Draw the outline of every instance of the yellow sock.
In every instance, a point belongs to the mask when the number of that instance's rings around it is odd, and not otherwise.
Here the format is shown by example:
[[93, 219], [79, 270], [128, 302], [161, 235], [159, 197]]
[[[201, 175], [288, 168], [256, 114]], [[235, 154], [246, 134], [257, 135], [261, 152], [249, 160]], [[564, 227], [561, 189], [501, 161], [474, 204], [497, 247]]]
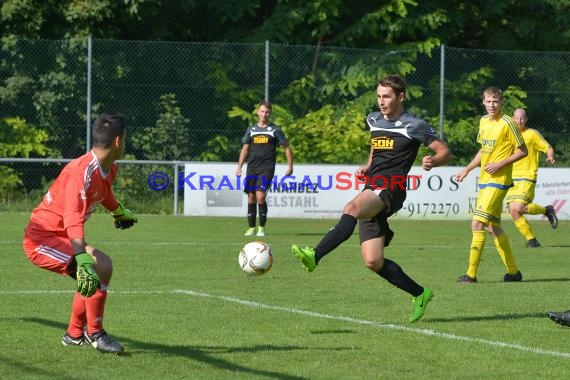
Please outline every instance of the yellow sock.
[[539, 205], [532, 203], [531, 203], [527, 205], [527, 213], [531, 215], [542, 215], [546, 213], [546, 210], [544, 206]]
[[504, 233], [496, 237], [494, 241], [497, 251], [503, 262], [506, 268], [507, 274], [515, 274], [519, 271], [507, 237]]
[[527, 241], [532, 239], [535, 238], [532, 228], [524, 216], [522, 216], [518, 219], [514, 220], [514, 223], [516, 227], [521, 234]]
[[486, 231], [472, 231], [472, 241], [469, 254], [469, 266], [468, 270], [466, 274], [472, 278], [476, 278], [476, 276], [481, 257], [485, 245]]

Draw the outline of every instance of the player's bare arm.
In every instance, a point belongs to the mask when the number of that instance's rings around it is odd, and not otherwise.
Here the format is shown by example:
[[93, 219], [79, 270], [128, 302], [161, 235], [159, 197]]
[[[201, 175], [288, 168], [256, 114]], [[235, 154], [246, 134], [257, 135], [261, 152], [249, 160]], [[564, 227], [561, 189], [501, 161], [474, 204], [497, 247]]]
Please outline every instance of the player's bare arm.
[[77, 238], [75, 239], [70, 240], [70, 243], [73, 249], [73, 252], [76, 254], [86, 252], [86, 244], [83, 238]]
[[422, 158], [422, 168], [426, 171], [428, 171], [435, 167], [441, 166], [451, 161], [453, 157], [447, 145], [442, 141], [437, 139], [432, 142], [428, 146], [435, 154], [432, 156], [426, 156]]
[[457, 174], [455, 178], [458, 182], [462, 182], [465, 177], [469, 174], [469, 172], [475, 168], [480, 166], [481, 162], [481, 149], [475, 156], [469, 164]]
[[241, 176], [242, 172], [242, 168], [249, 153], [249, 144], [244, 144], [240, 152], [237, 169], [236, 170], [236, 176]]
[[554, 155], [554, 150], [552, 146], [549, 146], [546, 153], [546, 160], [552, 165], [554, 165], [556, 162]]
[[293, 174], [293, 154], [292, 149], [291, 149], [289, 144], [285, 144], [284, 147], [284, 151], [287, 159], [288, 165], [288, 167], [286, 172], [286, 176], [289, 176]]
[[504, 167], [525, 157], [529, 154], [525, 143], [516, 148], [512, 155], [498, 162], [492, 162], [485, 165], [485, 171], [491, 174], [495, 173]]
[[354, 174], [358, 177], [365, 176], [366, 176], [371, 167], [373, 154], [373, 150], [371, 149], [368, 160], [366, 164], [358, 168], [357, 169]]

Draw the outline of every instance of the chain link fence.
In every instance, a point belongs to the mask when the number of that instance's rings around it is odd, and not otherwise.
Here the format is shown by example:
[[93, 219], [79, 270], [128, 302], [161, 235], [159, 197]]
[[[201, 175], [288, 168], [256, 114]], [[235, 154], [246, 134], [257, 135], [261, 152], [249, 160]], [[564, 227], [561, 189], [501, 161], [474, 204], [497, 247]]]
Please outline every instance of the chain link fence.
[[[569, 144], [570, 86], [565, 74], [570, 53], [470, 50], [442, 46], [428, 54], [405, 50], [390, 51], [312, 46], [294, 46], [274, 44], [196, 43], [88, 39], [84, 41], [4, 40], [0, 54], [0, 187], [1, 209], [13, 208], [11, 204], [30, 199], [35, 204], [66, 161], [82, 154], [90, 148], [90, 123], [98, 112], [115, 111], [124, 113], [128, 121], [127, 159], [160, 162], [151, 165], [121, 164], [123, 181], [117, 185], [118, 196], [135, 200], [149, 212], [171, 212], [175, 192], [155, 192], [146, 187], [146, 177], [154, 170], [173, 172], [173, 161], [209, 161], [236, 162], [245, 128], [255, 121], [253, 111], [258, 102], [266, 98], [274, 103], [274, 118], [288, 135], [299, 162], [303, 161], [303, 150], [311, 149], [311, 142], [298, 143], [305, 137], [295, 127], [297, 121], [328, 107], [332, 108], [333, 122], [354, 107], [362, 122], [358, 127], [366, 135], [365, 114], [376, 108], [374, 94], [377, 79], [387, 73], [397, 73], [405, 77], [409, 84], [407, 104], [411, 111], [429, 120], [451, 146], [460, 163], [470, 159], [476, 148], [474, 144], [478, 118], [485, 112], [480, 99], [484, 88], [493, 84], [505, 90], [508, 113], [518, 106], [528, 108], [529, 126], [539, 129], [557, 148], [559, 163], [567, 167], [570, 159], [565, 156]], [[336, 162], [330, 157], [326, 163], [360, 163], [363, 156], [355, 154]], [[61, 162], [9, 160], [23, 157], [63, 159]], [[325, 140], [331, 130], [317, 122], [313, 126]], [[363, 142], [364, 156], [368, 150]]]

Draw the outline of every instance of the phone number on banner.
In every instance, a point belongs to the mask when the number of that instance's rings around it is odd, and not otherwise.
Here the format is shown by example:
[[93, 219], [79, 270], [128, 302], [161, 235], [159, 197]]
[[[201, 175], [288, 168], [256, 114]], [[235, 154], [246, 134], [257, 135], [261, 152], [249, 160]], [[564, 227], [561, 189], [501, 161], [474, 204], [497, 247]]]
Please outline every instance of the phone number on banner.
[[408, 217], [417, 216], [427, 217], [436, 215], [448, 217], [449, 216], [459, 215], [460, 211], [460, 207], [459, 203], [415, 203], [405, 203], [401, 211], [404, 215], [406, 211]]

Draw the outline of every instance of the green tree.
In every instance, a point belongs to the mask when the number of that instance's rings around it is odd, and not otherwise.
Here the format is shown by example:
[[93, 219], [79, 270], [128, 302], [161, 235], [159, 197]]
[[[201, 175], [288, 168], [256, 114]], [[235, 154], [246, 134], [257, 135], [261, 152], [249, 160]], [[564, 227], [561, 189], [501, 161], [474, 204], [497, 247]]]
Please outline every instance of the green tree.
[[247, 0], [213, 1], [205, 0], [158, 0], [154, 1], [138, 0], [5, 0], [2, 4], [0, 30], [3, 36], [15, 35], [20, 37], [56, 39], [82, 37], [91, 34], [95, 37], [129, 40], [260, 42], [268, 40], [278, 43], [320, 46], [336, 46], [381, 49], [390, 45], [402, 48], [405, 44], [437, 39], [451, 46], [482, 49], [531, 50], [550, 50], [567, 51], [570, 47], [570, 22], [566, 16], [570, 10], [570, 2], [566, 0], [506, 0], [491, 4], [461, 0], [434, 0], [430, 1], [404, 0], [362, 0], [357, 2], [344, 0], [283, 1]]
[[0, 156], [12, 158], [28, 158], [32, 154], [36, 154], [44, 157], [50, 150], [44, 145], [48, 138], [47, 133], [32, 126], [23, 119], [16, 117], [10, 117], [0, 120]]
[[[570, 10], [570, 2], [566, 0], [507, 0], [490, 3], [479, 1], [451, 0], [434, 0], [420, 3], [417, 8], [417, 12], [428, 12], [434, 9], [442, 10], [446, 16], [446, 22], [437, 31], [436, 35], [441, 41], [450, 46], [478, 49], [545, 51], [567, 51], [570, 47], [570, 21], [566, 16]], [[412, 10], [411, 18], [415, 18], [417, 14]]]
[[[271, 100], [282, 108], [287, 116], [283, 126], [295, 134], [311, 127], [319, 133], [319, 117], [352, 136], [361, 133], [352, 125], [345, 125], [341, 115], [359, 111], [363, 117], [374, 105], [368, 98], [377, 79], [385, 73], [398, 73], [410, 79], [409, 99], [422, 117], [433, 117], [432, 123], [438, 126], [438, 102], [434, 101], [439, 75], [437, 64], [420, 64], [421, 60], [428, 60], [442, 40], [446, 45], [475, 48], [527, 49], [568, 49], [569, 23], [564, 15], [569, 7], [570, 1], [547, 0], [540, 2], [507, 0], [490, 7], [483, 3], [457, 0], [421, 2], [413, 0], [314, 1], [252, 0], [214, 2], [203, 0], [190, 1], [100, 0], [4, 0], [1, 10], [2, 50], [0, 54], [0, 103], [9, 115], [20, 115], [50, 134], [50, 144], [66, 157], [76, 156], [83, 148], [85, 117], [85, 36], [95, 36], [94, 91], [98, 97], [93, 112], [112, 107], [135, 119], [133, 150], [138, 158], [147, 158], [159, 144], [141, 137], [144, 126], [173, 123], [186, 124], [181, 120], [163, 120], [161, 110], [147, 106], [166, 94], [174, 94], [181, 117], [186, 112], [192, 115], [192, 123], [186, 126], [190, 140], [152, 153], [155, 157], [180, 157], [184, 159], [221, 160], [234, 159], [244, 125], [234, 123], [240, 119], [226, 117], [233, 106], [246, 111], [263, 97], [263, 42], [272, 41], [271, 55], [283, 61], [272, 67]], [[477, 114], [462, 111], [466, 103], [476, 104], [482, 87], [492, 82], [504, 88], [515, 86], [526, 91], [537, 88], [544, 94], [556, 93], [557, 110], [539, 118], [551, 120], [567, 134], [569, 107], [565, 97], [569, 87], [557, 67], [565, 64], [565, 57], [546, 59], [523, 67], [510, 60], [488, 58], [494, 62], [470, 62], [465, 58], [458, 78], [453, 75], [445, 80], [448, 85], [462, 87], [469, 78], [479, 76], [481, 67], [492, 68], [492, 74], [473, 84], [479, 88], [465, 89], [463, 98], [452, 97], [455, 90], [446, 85], [446, 136], [460, 139], [463, 130]], [[199, 52], [176, 43], [162, 45], [162, 49], [135, 40], [155, 40], [217, 42], [200, 45]], [[525, 101], [530, 111], [548, 109], [549, 98], [536, 96]], [[331, 148], [315, 142], [318, 152], [329, 161]], [[133, 90], [129, 96], [113, 92], [120, 85]], [[334, 143], [341, 143], [344, 136], [331, 129]], [[207, 99], [208, 107], [196, 107], [194, 99]], [[245, 46], [219, 44], [218, 41], [251, 43]], [[58, 42], [30, 41], [43, 38], [64, 39]], [[298, 157], [310, 159], [313, 152], [298, 152]], [[31, 57], [42, 53], [41, 68]], [[165, 140], [155, 132], [156, 141]], [[460, 55], [482, 55], [478, 52]], [[255, 65], [250, 59], [257, 56]]]
[[[45, 156], [49, 151], [45, 144], [47, 140], [47, 133], [36, 128], [28, 123], [23, 119], [17, 118], [5, 118], [0, 120], [0, 157], [15, 158], [27, 158], [31, 155]], [[0, 200], [5, 201], [19, 189], [24, 183], [20, 173], [11, 167], [4, 165], [0, 165], [0, 178], [3, 178], [0, 182]]]
[[185, 150], [190, 140], [188, 133], [188, 126], [190, 119], [184, 116], [179, 106], [175, 94], [166, 94], [161, 96], [159, 101], [160, 113], [155, 125], [151, 127], [146, 127], [139, 133], [132, 137], [133, 141], [142, 151], [145, 159], [156, 160], [185, 160]]

